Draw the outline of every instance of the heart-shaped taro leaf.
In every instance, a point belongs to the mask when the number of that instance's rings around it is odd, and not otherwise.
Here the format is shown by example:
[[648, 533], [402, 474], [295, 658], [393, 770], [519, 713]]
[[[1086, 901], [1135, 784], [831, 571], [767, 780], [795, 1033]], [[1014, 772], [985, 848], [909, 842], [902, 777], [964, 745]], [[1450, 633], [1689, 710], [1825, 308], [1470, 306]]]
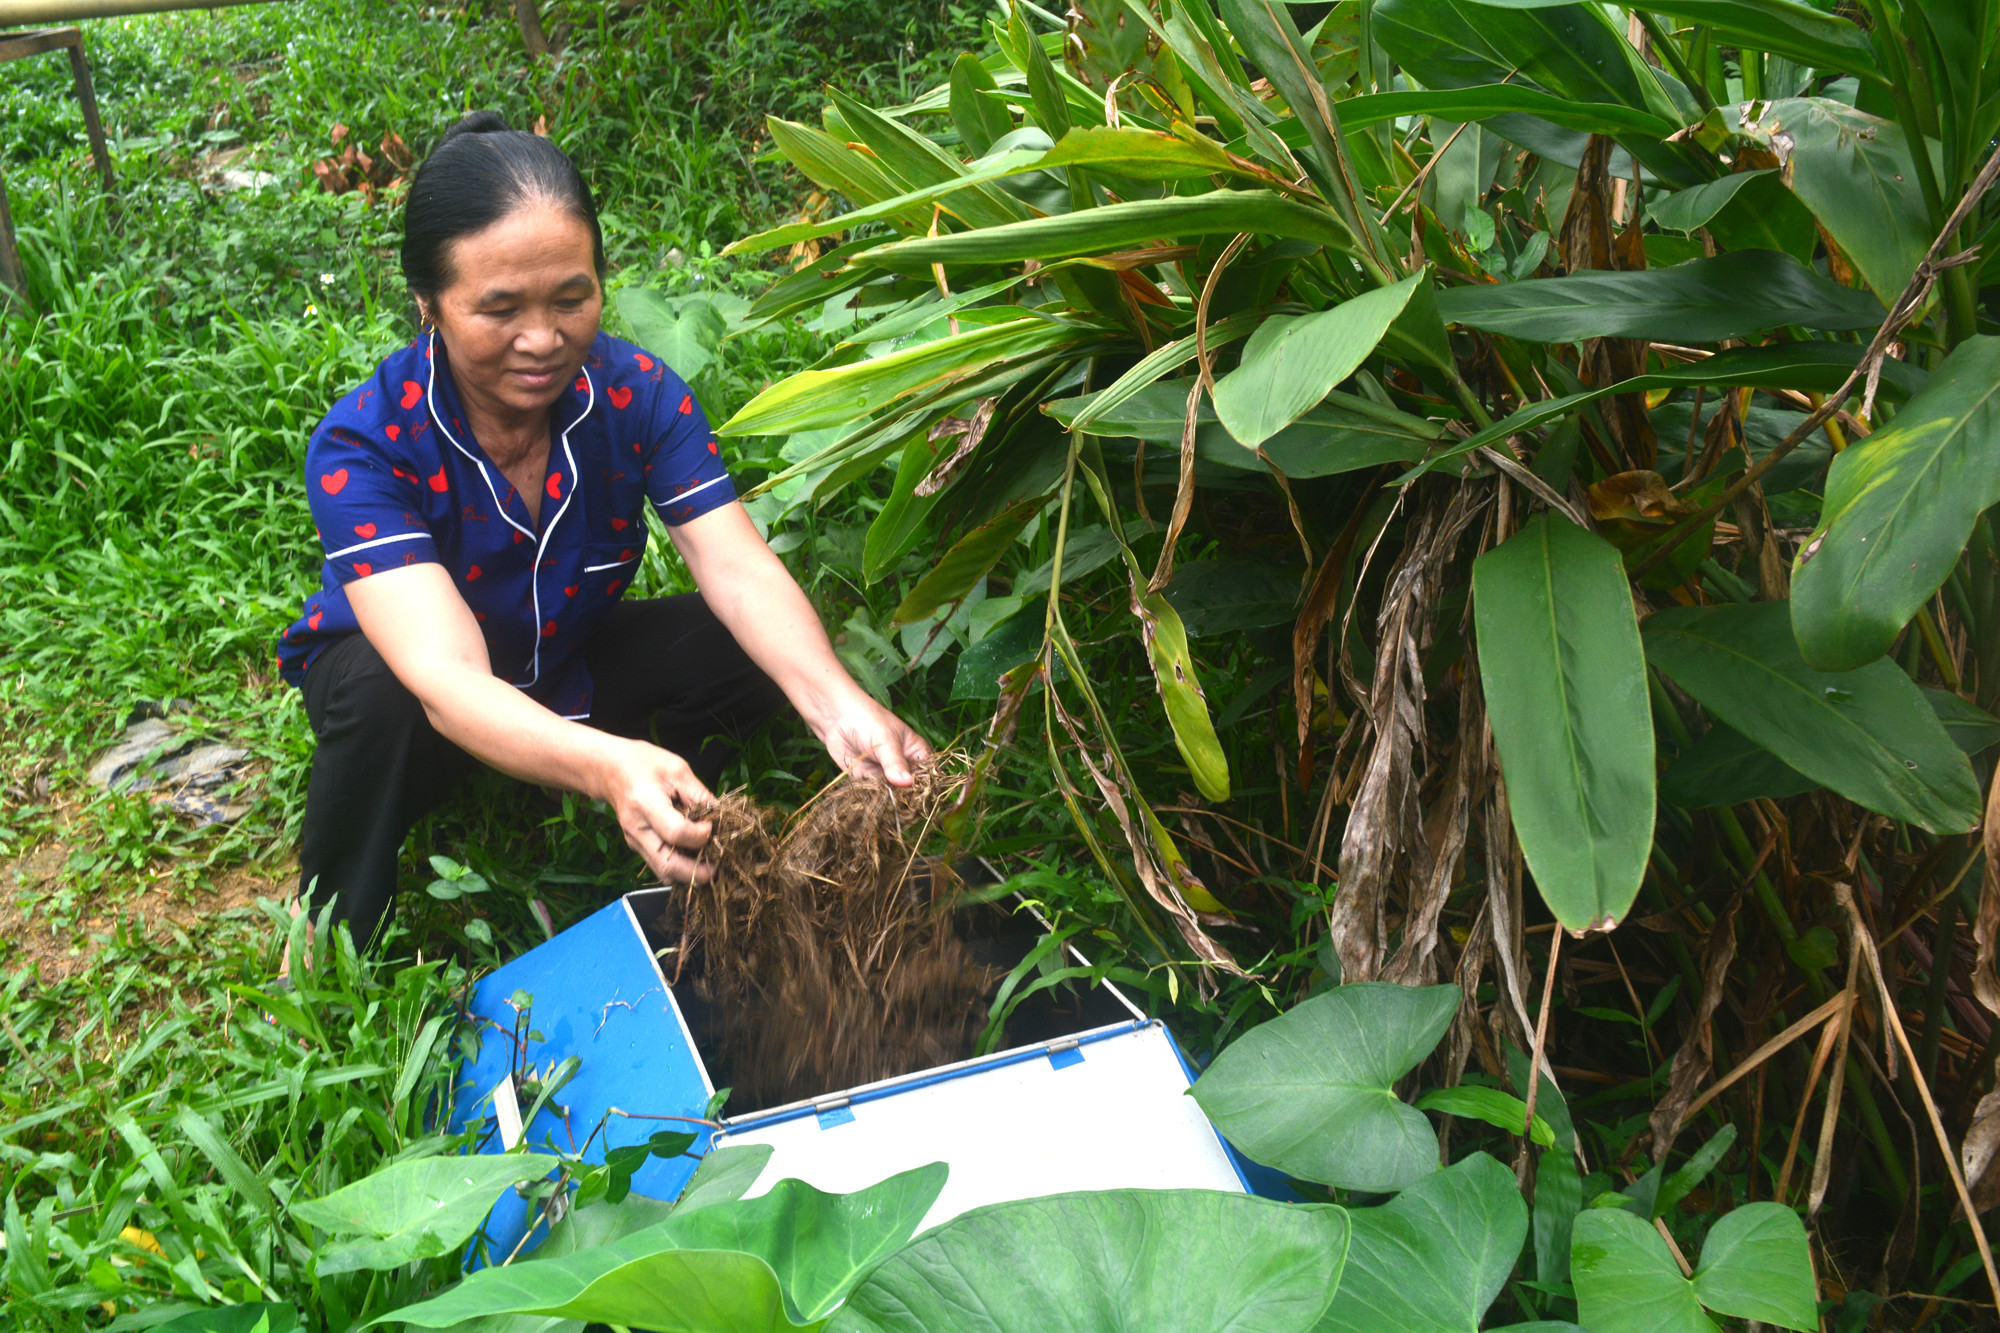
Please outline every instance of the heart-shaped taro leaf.
[[1656, 1228], [1620, 1208], [1587, 1209], [1575, 1222], [1571, 1264], [1580, 1317], [1594, 1333], [1714, 1333], [1716, 1326], [1701, 1309], [1803, 1331], [1818, 1327], [1814, 1284], [1805, 1230], [1791, 1209], [1769, 1202], [1744, 1205], [1712, 1226], [1693, 1280], [1684, 1278]]
[[943, 1188], [947, 1167], [933, 1162], [846, 1196], [824, 1193], [790, 1178], [758, 1197], [676, 1210], [663, 1221], [604, 1244], [555, 1257], [480, 1271], [438, 1298], [384, 1317], [419, 1327], [436, 1328], [490, 1315], [533, 1314], [646, 1327], [664, 1333], [712, 1328], [720, 1333], [783, 1328], [824, 1319], [865, 1271], [905, 1245]]
[[289, 1211], [296, 1220], [338, 1235], [363, 1238], [320, 1250], [316, 1269], [322, 1276], [362, 1269], [390, 1269], [418, 1259], [452, 1253], [472, 1235], [506, 1187], [546, 1176], [560, 1161], [546, 1154], [507, 1153], [428, 1157], [396, 1163], [318, 1199], [293, 1203]]
[[1330, 1205], [1286, 1205], [1239, 1194], [1205, 1191], [1114, 1190], [1049, 1196], [974, 1209], [932, 1231], [873, 1270], [830, 1322], [826, 1333], [1213, 1333], [1309, 1333], [1323, 1314], [1339, 1283], [1349, 1232], [1346, 1210]]
[[1399, 1189], [1437, 1169], [1437, 1137], [1425, 1116], [1396, 1097], [1392, 1086], [1434, 1048], [1455, 1014], [1460, 994], [1455, 986], [1413, 988], [1383, 983], [1359, 983], [1336, 987], [1253, 1029], [1227, 1048], [1195, 1084], [1191, 1093], [1224, 1136], [1252, 1159], [1304, 1179], [1344, 1188], [1383, 1192]]
[[1816, 1289], [1806, 1233], [1796, 1213], [1775, 1201], [1740, 1206], [1714, 1224], [1705, 1240], [1693, 1280], [1694, 1291], [1704, 1306], [1718, 1313], [1794, 1329], [1811, 1330], [1817, 1327]]
[[1341, 1286], [1317, 1333], [1473, 1333], [1519, 1257], [1527, 1232], [1527, 1211], [1510, 1170], [1482, 1152], [1422, 1179], [1384, 1205], [1348, 1212], [1353, 1233]]

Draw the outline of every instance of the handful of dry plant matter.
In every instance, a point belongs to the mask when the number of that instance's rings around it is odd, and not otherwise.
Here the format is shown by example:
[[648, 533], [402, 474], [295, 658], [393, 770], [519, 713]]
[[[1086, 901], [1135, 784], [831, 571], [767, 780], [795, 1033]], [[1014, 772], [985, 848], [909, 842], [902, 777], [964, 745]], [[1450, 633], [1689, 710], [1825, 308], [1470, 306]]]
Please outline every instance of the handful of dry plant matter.
[[950, 755], [920, 766], [909, 788], [839, 777], [786, 820], [738, 791], [696, 816], [714, 822], [702, 859], [716, 868], [712, 879], [676, 895], [660, 925], [681, 938], [674, 982], [688, 987], [707, 1011], [717, 1084], [733, 1086], [736, 1106], [751, 1110], [967, 1057], [996, 975], [976, 963], [952, 927], [953, 897], [940, 866], [916, 858], [917, 848], [964, 781], [964, 764]]

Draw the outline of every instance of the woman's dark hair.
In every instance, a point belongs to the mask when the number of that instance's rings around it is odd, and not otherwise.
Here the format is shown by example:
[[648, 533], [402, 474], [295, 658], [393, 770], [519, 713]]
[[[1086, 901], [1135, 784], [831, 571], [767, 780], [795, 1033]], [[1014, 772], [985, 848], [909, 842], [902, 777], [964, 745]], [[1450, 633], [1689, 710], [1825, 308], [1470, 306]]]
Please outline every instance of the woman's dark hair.
[[607, 270], [601, 229], [591, 191], [571, 159], [547, 138], [511, 129], [501, 116], [491, 111], [474, 111], [458, 122], [418, 168], [407, 199], [401, 265], [411, 295], [431, 300], [454, 279], [447, 257], [451, 242], [482, 230], [530, 202], [547, 203], [564, 209], [588, 224], [592, 238], [594, 266], [601, 282]]

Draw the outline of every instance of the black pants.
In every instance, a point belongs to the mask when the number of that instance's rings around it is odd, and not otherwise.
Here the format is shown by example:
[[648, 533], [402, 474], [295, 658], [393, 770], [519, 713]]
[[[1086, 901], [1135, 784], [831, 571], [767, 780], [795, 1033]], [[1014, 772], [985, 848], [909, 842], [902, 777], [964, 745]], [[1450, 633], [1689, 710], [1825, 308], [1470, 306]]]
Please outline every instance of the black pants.
[[[479, 765], [477, 760], [433, 730], [421, 703], [401, 684], [366, 638], [357, 632], [324, 650], [309, 669], [303, 687], [305, 707], [317, 741], [307, 794], [301, 850], [300, 900], [311, 909], [334, 901], [334, 919], [347, 923], [358, 947], [368, 942], [393, 906], [401, 846], [412, 826]], [[593, 682], [592, 726], [620, 736], [649, 737], [684, 758], [704, 784], [712, 786], [735, 752], [734, 741], [784, 703], [781, 692], [748, 657], [697, 594], [617, 604], [585, 648]]]

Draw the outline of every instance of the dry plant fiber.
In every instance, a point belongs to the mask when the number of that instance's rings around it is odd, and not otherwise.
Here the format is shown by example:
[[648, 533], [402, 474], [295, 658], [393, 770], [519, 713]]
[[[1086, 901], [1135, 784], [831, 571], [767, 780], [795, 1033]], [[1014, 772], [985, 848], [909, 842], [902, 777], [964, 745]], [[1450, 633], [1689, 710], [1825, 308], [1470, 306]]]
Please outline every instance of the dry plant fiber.
[[698, 816], [714, 822], [703, 860], [716, 868], [711, 880], [677, 895], [680, 941], [675, 986], [687, 984], [709, 1012], [717, 1085], [732, 1086], [732, 1109], [760, 1109], [962, 1059], [969, 1055], [997, 974], [976, 964], [952, 925], [953, 895], [929, 862], [918, 862], [916, 848], [963, 783], [963, 766], [948, 757], [922, 765], [909, 788], [839, 777], [787, 820], [737, 791]]

